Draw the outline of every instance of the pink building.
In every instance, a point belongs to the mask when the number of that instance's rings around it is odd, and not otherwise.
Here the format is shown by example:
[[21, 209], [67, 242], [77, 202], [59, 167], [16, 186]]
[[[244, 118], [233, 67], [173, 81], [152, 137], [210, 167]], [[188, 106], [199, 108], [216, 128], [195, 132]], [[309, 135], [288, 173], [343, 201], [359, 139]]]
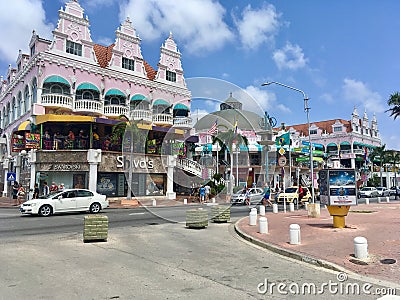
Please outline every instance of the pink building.
[[[127, 184], [123, 176], [125, 160], [121, 168], [121, 141], [116, 141], [112, 131], [115, 124], [121, 122], [121, 115], [125, 115], [132, 121], [138, 121], [138, 127], [146, 131], [146, 138], [142, 146], [143, 151], [136, 156], [138, 161], [151, 161], [152, 169], [140, 170], [142, 164], [137, 164], [133, 176], [132, 191], [138, 196], [155, 195], [174, 197], [172, 178], [167, 175], [176, 164], [163, 156], [170, 154], [173, 143], [182, 143], [191, 127], [190, 108], [191, 94], [185, 83], [181, 61], [181, 55], [171, 33], [161, 46], [159, 63], [156, 70], [146, 62], [142, 55], [139, 38], [130, 20], [126, 20], [115, 32], [115, 42], [108, 46], [95, 44], [91, 38], [88, 19], [78, 1], [71, 0], [59, 13], [59, 21], [53, 32], [53, 40], [42, 39], [34, 30], [29, 42], [30, 54], [19, 53], [15, 68], [10, 65], [6, 78], [2, 78], [0, 84], [0, 125], [3, 134], [1, 140], [3, 195], [9, 192], [7, 174], [16, 172], [17, 180], [32, 188], [35, 183], [41, 184], [45, 181], [58, 183], [62, 182], [68, 187], [74, 187], [78, 179], [83, 179], [85, 187], [112, 196], [126, 196]], [[76, 138], [71, 139], [70, 130]]]

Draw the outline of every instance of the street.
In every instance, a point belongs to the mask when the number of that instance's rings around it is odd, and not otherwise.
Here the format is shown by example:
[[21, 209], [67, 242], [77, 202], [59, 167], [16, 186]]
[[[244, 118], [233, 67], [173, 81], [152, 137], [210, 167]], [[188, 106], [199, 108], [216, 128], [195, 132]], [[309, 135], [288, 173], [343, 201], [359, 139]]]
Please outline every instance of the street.
[[[303, 295], [284, 294], [276, 289], [277, 284], [295, 285], [310, 284], [320, 287], [329, 282], [338, 282], [338, 274], [283, 257], [245, 242], [234, 233], [233, 224], [240, 216], [232, 216], [231, 223], [216, 224], [211, 222], [206, 229], [196, 230], [186, 228], [183, 220], [187, 207], [152, 209], [171, 219], [181, 219], [180, 223], [172, 223], [153, 216], [144, 209], [111, 209], [103, 211], [109, 218], [109, 237], [107, 242], [83, 243], [82, 238], [84, 214], [67, 214], [48, 218], [32, 217], [21, 217], [12, 209], [0, 209], [2, 254], [0, 258], [2, 269], [0, 277], [1, 299], [125, 299], [275, 299], [309, 299], [313, 297], [307, 293]], [[376, 299], [378, 296], [356, 295], [346, 295], [336, 292], [334, 299]], [[233, 214], [244, 215], [248, 214], [248, 207], [233, 207]], [[314, 297], [320, 299], [332, 299], [332, 294], [326, 288], [323, 293]], [[347, 282], [362, 285], [357, 279], [349, 278]], [[271, 289], [265, 291], [265, 282]]]

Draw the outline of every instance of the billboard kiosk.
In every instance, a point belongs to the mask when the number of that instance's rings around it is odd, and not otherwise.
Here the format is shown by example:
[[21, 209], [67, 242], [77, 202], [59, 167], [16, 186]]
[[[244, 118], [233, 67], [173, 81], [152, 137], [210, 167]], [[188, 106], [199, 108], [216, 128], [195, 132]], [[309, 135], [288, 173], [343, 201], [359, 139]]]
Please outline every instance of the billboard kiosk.
[[350, 207], [358, 204], [357, 200], [356, 185], [356, 176], [355, 169], [324, 169], [319, 171], [319, 178], [320, 200], [321, 203], [326, 205], [331, 216], [333, 216], [333, 227], [338, 228], [345, 228], [345, 216], [347, 216]]

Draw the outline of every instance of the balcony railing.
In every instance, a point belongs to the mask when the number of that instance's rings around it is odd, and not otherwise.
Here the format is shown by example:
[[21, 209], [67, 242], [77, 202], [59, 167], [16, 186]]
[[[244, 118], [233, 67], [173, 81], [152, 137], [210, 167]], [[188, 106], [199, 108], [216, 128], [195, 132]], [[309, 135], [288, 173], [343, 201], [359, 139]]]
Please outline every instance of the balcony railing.
[[79, 112], [90, 112], [100, 114], [104, 113], [103, 112], [103, 106], [101, 102], [100, 101], [92, 100], [76, 100], [75, 103], [74, 111]]
[[117, 105], [105, 105], [104, 108], [104, 114], [107, 116], [116, 116], [127, 115], [128, 111], [129, 110], [127, 106]]
[[174, 127], [183, 128], [190, 128], [192, 123], [192, 121], [190, 117], [176, 117], [174, 118], [173, 119], [173, 125]]
[[156, 114], [154, 115], [153, 116], [153, 123], [160, 125], [173, 125], [173, 116], [170, 114]]
[[177, 159], [177, 167], [194, 175], [201, 178], [202, 176], [202, 174], [203, 166], [196, 162], [195, 161], [184, 158], [179, 158], [181, 159]]
[[152, 112], [149, 110], [133, 110], [129, 113], [131, 114], [131, 118], [136, 121], [143, 120], [143, 121], [151, 123], [152, 121]]
[[52, 107], [62, 107], [73, 110], [73, 99], [71, 96], [59, 94], [43, 94], [41, 98], [41, 103], [43, 106]]

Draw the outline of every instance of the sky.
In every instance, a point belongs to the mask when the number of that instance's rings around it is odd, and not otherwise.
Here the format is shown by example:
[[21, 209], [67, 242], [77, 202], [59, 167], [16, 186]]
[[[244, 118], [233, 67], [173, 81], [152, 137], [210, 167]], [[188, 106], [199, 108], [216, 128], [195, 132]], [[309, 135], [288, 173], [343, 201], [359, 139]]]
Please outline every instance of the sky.
[[[252, 96], [259, 105], [243, 107], [261, 114], [266, 111], [280, 123], [288, 125], [307, 123], [307, 117], [304, 111], [303, 94], [277, 85], [261, 86], [264, 82], [275, 81], [300, 89], [309, 98], [310, 122], [337, 119], [349, 120], [355, 106], [361, 118], [366, 111], [370, 122], [375, 113], [383, 144], [389, 149], [400, 150], [400, 119], [394, 120], [389, 116], [387, 102], [391, 94], [400, 90], [400, 41], [399, 37], [400, 27], [400, 2], [396, 0], [305, 0], [299, 1], [281, 0], [267, 1], [193, 0], [78, 0], [89, 20], [92, 40], [97, 44], [110, 45], [115, 41], [115, 31], [128, 15], [141, 40], [142, 53], [146, 61], [156, 69], [159, 59], [160, 47], [171, 31], [182, 55], [182, 64], [187, 82], [194, 78], [214, 78], [240, 88]], [[60, 0], [27, 0], [7, 1], [1, 0], [0, 5], [0, 34], [3, 38], [0, 48], [0, 75], [6, 76], [9, 63], [14, 67], [20, 49], [25, 53], [29, 53], [28, 45], [33, 29], [42, 37], [51, 39], [58, 20], [58, 10], [67, 2]], [[225, 88], [217, 101], [193, 100], [192, 105], [192, 117], [217, 110], [220, 102], [229, 97], [229, 93]], [[240, 92], [233, 91], [233, 97], [241, 101]]]

